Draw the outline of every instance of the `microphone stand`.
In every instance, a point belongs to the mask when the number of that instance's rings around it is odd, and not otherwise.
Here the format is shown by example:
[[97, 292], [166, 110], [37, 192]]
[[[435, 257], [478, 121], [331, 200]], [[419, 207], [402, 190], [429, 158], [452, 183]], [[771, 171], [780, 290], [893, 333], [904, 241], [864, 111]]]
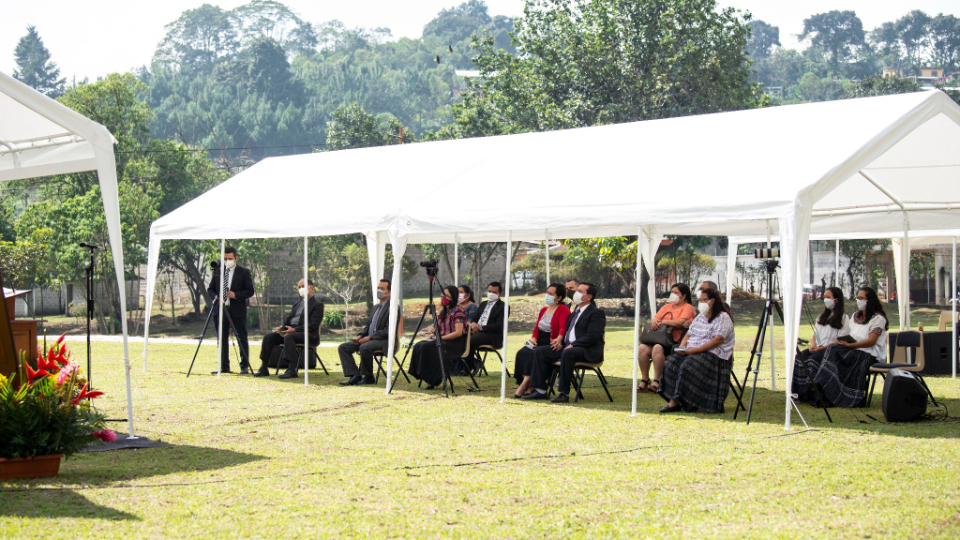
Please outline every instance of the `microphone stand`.
[[[90, 258], [85, 266], [86, 282], [87, 305], [86, 316], [86, 342], [87, 364], [87, 382], [89, 390], [93, 390], [92, 379], [91, 340], [91, 323], [94, 313], [93, 280], [95, 260], [95, 251], [100, 247], [86, 243], [80, 243], [80, 246], [88, 249]], [[120, 283], [122, 295], [124, 291], [123, 288], [124, 284]]]

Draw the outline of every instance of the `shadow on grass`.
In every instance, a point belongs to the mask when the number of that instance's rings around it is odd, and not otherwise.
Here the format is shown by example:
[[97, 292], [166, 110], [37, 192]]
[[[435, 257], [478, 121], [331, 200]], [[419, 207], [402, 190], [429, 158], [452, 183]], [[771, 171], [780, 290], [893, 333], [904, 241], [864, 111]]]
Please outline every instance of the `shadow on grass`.
[[134, 520], [140, 522], [140, 518], [132, 514], [96, 504], [77, 492], [67, 489], [51, 491], [43, 491], [27, 490], [3, 493], [0, 497], [0, 516], [7, 517], [32, 518], [87, 518], [113, 521]]

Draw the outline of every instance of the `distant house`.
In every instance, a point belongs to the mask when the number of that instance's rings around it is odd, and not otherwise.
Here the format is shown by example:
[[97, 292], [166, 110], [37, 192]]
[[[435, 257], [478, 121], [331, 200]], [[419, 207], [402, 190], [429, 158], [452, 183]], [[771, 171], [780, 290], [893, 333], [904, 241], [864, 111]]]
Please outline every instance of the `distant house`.
[[944, 82], [952, 75], [946, 73], [942, 67], [923, 67], [919, 68], [920, 74], [912, 76], [903, 76], [903, 68], [893, 67], [886, 67], [883, 71], [883, 77], [898, 77], [913, 80], [923, 87], [933, 87], [935, 83]]

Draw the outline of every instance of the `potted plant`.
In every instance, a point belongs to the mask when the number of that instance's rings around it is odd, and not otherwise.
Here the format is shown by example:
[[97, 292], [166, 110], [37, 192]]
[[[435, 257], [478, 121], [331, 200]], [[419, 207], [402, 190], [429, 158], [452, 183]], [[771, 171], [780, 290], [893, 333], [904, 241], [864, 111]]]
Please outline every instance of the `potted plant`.
[[105, 417], [91, 407], [89, 400], [101, 396], [102, 392], [88, 390], [85, 379], [80, 374], [81, 368], [77, 362], [72, 361], [62, 337], [47, 351], [38, 351], [37, 369], [33, 369], [27, 361], [25, 353], [21, 353], [16, 383], [12, 374], [9, 378], [0, 373], [0, 479], [48, 476], [57, 476], [62, 457], [68, 457], [98, 440], [108, 442], [117, 439], [113, 432], [104, 428]]

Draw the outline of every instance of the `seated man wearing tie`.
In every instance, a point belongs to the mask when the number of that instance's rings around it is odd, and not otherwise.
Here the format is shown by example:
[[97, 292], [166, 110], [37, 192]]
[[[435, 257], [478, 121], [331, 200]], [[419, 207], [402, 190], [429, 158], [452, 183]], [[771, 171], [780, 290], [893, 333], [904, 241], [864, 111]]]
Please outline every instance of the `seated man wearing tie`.
[[591, 283], [583, 282], [578, 287], [573, 299], [575, 308], [568, 320], [562, 348], [554, 345], [536, 348], [534, 361], [532, 366], [530, 383], [535, 386], [535, 391], [523, 396], [523, 399], [548, 399], [548, 379], [554, 368], [554, 364], [558, 359], [561, 363], [558, 384], [558, 395], [551, 401], [555, 403], [569, 403], [569, 393], [574, 371], [575, 364], [581, 362], [594, 364], [602, 362], [603, 357], [605, 322], [605, 312], [595, 304], [596, 287]]
[[503, 292], [503, 286], [498, 282], [491, 282], [488, 286], [487, 299], [482, 302], [477, 309], [473, 321], [470, 325], [471, 333], [471, 350], [484, 345], [490, 345], [497, 349], [502, 348], [504, 321], [504, 304], [500, 299]]
[[[343, 386], [375, 384], [375, 379], [373, 373], [373, 352], [379, 350], [386, 353], [388, 349], [389, 331], [389, 309], [391, 293], [391, 280], [384, 279], [379, 282], [376, 295], [380, 302], [374, 307], [369, 324], [351, 341], [340, 345], [338, 351], [344, 375], [348, 380], [338, 383]], [[360, 364], [359, 369], [353, 356], [358, 351], [360, 355]], [[401, 321], [400, 307], [398, 305], [397, 324]]]
[[[258, 377], [269, 376], [268, 363], [274, 348], [283, 345], [280, 362], [286, 361], [288, 366], [285, 372], [278, 377], [284, 379], [297, 377], [298, 371], [296, 345], [304, 343], [304, 304], [303, 297], [309, 298], [308, 307], [309, 327], [309, 341], [311, 346], [317, 346], [319, 342], [319, 328], [323, 317], [324, 305], [314, 297], [314, 283], [309, 280], [309, 289], [303, 287], [303, 279], [298, 282], [299, 293], [302, 299], [294, 305], [290, 313], [285, 319], [283, 324], [271, 333], [264, 336], [261, 348], [260, 357], [262, 363], [258, 371], [254, 375]], [[309, 353], [305, 350], [304, 359], [309, 358]]]

